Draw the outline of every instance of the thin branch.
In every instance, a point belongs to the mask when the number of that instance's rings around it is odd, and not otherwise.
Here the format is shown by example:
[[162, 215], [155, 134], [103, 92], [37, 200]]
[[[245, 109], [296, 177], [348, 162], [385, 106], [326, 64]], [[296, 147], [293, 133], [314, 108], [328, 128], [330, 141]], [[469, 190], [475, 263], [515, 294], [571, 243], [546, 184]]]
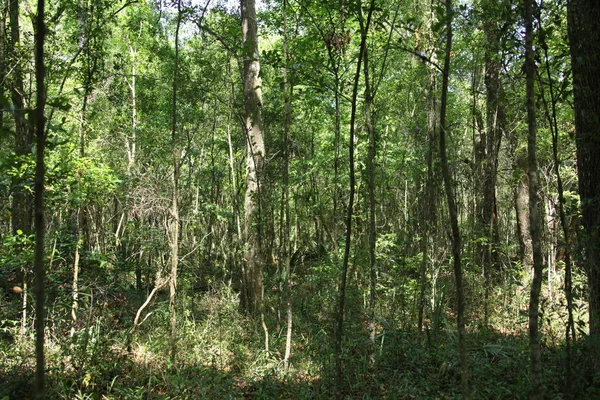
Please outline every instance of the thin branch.
[[138, 323], [140, 316], [142, 312], [148, 305], [156, 293], [161, 289], [167, 285], [168, 279], [164, 278], [157, 281], [152, 291], [148, 296], [146, 300], [140, 307], [137, 312], [135, 317], [133, 326], [130, 331], [131, 333], [148, 318], [151, 313], [149, 313], [142, 321]]
[[128, 2], [127, 2], [112, 14], [111, 18], [114, 17], [123, 10], [130, 5], [135, 4], [140, 2], [137, 0], [133, 0]]

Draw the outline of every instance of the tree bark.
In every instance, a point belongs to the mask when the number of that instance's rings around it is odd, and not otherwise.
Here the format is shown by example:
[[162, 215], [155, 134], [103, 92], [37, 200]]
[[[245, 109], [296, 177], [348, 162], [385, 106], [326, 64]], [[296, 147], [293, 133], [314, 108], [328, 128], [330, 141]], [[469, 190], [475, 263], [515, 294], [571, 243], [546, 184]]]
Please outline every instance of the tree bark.
[[536, 151], [537, 131], [535, 96], [535, 56], [533, 48], [533, 39], [534, 35], [533, 26], [533, 0], [525, 0], [525, 68], [526, 78], [528, 137], [528, 169], [529, 191], [529, 215], [533, 254], [533, 269], [534, 274], [531, 286], [529, 309], [529, 327], [532, 379], [532, 399], [544, 399], [544, 390], [542, 380], [542, 373], [539, 328], [539, 301], [544, 263], [542, 249], [541, 238], [540, 201], [538, 197], [538, 180], [537, 171], [538, 167]]
[[[3, 0], [0, 3], [0, 77], [2, 77], [2, 80], [0, 80], [0, 98], [4, 99], [5, 87], [4, 79], [6, 66], [5, 61], [7, 59], [6, 46], [6, 23], [8, 8], [7, 3]], [[4, 113], [5, 105], [3, 101], [0, 104], [0, 129], [4, 128], [3, 127], [4, 119]]]
[[574, 324], [572, 278], [572, 270], [570, 240], [569, 227], [567, 220], [565, 209], [565, 202], [564, 189], [562, 177], [560, 172], [561, 160], [558, 153], [559, 139], [559, 133], [556, 107], [557, 101], [552, 80], [548, 50], [548, 46], [545, 39], [544, 29], [540, 33], [540, 47], [543, 49], [545, 70], [548, 81], [550, 96], [550, 107], [549, 107], [541, 84], [542, 98], [546, 114], [552, 134], [552, 150], [554, 165], [554, 172], [556, 176], [557, 184], [559, 217], [563, 236], [563, 242], [561, 246], [564, 252], [565, 274], [565, 296], [567, 303], [567, 312], [568, 314], [565, 332], [566, 346], [566, 361], [565, 365], [566, 379], [566, 393], [572, 393], [572, 344], [575, 342], [576, 336]]
[[575, 120], [579, 190], [582, 213], [582, 220], [585, 234], [584, 243], [585, 268], [588, 276], [589, 296], [589, 321], [590, 335], [600, 338], [600, 179], [600, 156], [600, 90], [600, 39], [597, 26], [600, 16], [600, 3], [595, 0], [571, 0], [568, 4], [568, 27], [571, 52], [575, 111]]
[[[10, 59], [14, 65], [10, 87], [11, 97], [14, 109], [15, 135], [14, 149], [16, 157], [25, 158], [30, 154], [33, 142], [33, 129], [26, 117], [23, 70], [19, 46], [21, 46], [19, 14], [19, 0], [9, 0], [8, 8], [10, 32], [9, 45]], [[30, 236], [32, 232], [32, 224], [34, 209], [34, 200], [29, 190], [26, 186], [27, 177], [21, 175], [13, 178], [12, 187], [12, 197], [11, 220], [13, 235], [20, 235], [22, 239]], [[22, 297], [21, 328], [20, 333], [24, 335], [27, 321], [28, 304], [27, 306], [29, 271], [28, 266], [23, 265], [18, 277], [23, 289]]]
[[288, 76], [288, 66], [290, 59], [288, 48], [287, 2], [287, 0], [283, 0], [283, 16], [284, 34], [283, 41], [284, 63], [283, 73], [284, 89], [284, 149], [283, 154], [284, 160], [283, 183], [284, 218], [282, 240], [283, 258], [285, 272], [284, 285], [286, 308], [287, 325], [286, 334], [286, 341], [284, 357], [284, 373], [288, 373], [292, 346], [293, 318], [291, 284], [291, 259], [290, 236], [290, 215], [289, 192], [289, 152], [292, 109], [292, 101], [293, 85], [290, 84]]
[[459, 356], [461, 375], [461, 391], [464, 399], [468, 399], [471, 397], [468, 380], [468, 369], [465, 339], [465, 303], [462, 278], [461, 251], [461, 239], [458, 221], [458, 214], [454, 190], [454, 186], [449, 168], [446, 146], [446, 137], [447, 129], [446, 116], [452, 43], [452, 0], [445, 1], [447, 23], [446, 38], [445, 55], [442, 80], [442, 92], [440, 102], [440, 136], [439, 140], [440, 148], [441, 166], [448, 206], [452, 236], [452, 253], [453, 257], [455, 281], [457, 294], [457, 321]]
[[[11, 96], [14, 107], [15, 131], [15, 155], [23, 157], [30, 154], [33, 141], [33, 132], [28, 123], [26, 118], [25, 105], [25, 99], [23, 71], [19, 47], [21, 44], [19, 14], [19, 0], [10, 0], [9, 6], [10, 44], [11, 59], [14, 65], [12, 73], [11, 92]], [[12, 221], [13, 233], [16, 234], [20, 230], [26, 236], [32, 233], [31, 227], [33, 212], [32, 196], [26, 188], [24, 182], [26, 179], [17, 177], [14, 183], [12, 210]]]
[[[435, 50], [435, 39], [432, 31], [429, 35], [429, 47], [428, 51], [431, 55], [431, 62], [426, 64], [429, 76], [428, 99], [428, 105], [427, 118], [428, 122], [427, 133], [428, 149], [426, 154], [427, 172], [420, 203], [422, 219], [422, 226], [420, 230], [420, 250], [423, 258], [421, 258], [418, 309], [418, 317], [417, 328], [420, 335], [422, 333], [424, 320], [425, 308], [425, 301], [427, 285], [427, 272], [429, 261], [429, 244], [432, 231], [431, 226], [435, 226], [436, 220], [436, 205], [438, 202], [436, 183], [433, 160], [437, 143], [436, 137], [438, 98], [437, 97], [437, 70], [432, 64], [437, 62], [437, 56]], [[430, 31], [435, 22], [435, 12], [431, 4], [429, 11], [429, 17], [427, 23], [427, 29]]]
[[[341, 398], [342, 396], [343, 379], [342, 372], [342, 347], [345, 301], [346, 289], [352, 233], [352, 225], [355, 189], [355, 170], [354, 149], [356, 112], [358, 93], [358, 89], [363, 58], [366, 48], [366, 36], [371, 22], [371, 18], [375, 5], [375, 1], [371, 0], [365, 24], [363, 29], [361, 29], [361, 40], [357, 62], [357, 66], [354, 79], [351, 106], [350, 131], [348, 145], [349, 169], [349, 195], [346, 219], [346, 228], [344, 253], [342, 265], [342, 272], [339, 289], [339, 293], [338, 308], [336, 316], [335, 349], [335, 367], [336, 397]], [[358, 9], [361, 14], [359, 17], [362, 21], [362, 6], [360, 3]]]
[[35, 129], [36, 139], [36, 168], [34, 188], [35, 192], [35, 219], [34, 223], [35, 233], [34, 267], [35, 281], [35, 292], [36, 300], [35, 304], [36, 316], [35, 324], [36, 330], [36, 376], [35, 393], [37, 399], [45, 399], [45, 368], [44, 345], [45, 309], [45, 293], [44, 244], [45, 236], [44, 213], [44, 197], [45, 165], [44, 156], [46, 140], [45, 131], [45, 121], [44, 112], [46, 96], [45, 81], [44, 43], [45, 37], [45, 25], [44, 21], [45, 11], [45, 0], [38, 0], [37, 14], [35, 20], [35, 61], [36, 95]]
[[246, 188], [244, 209], [245, 213], [244, 230], [245, 252], [245, 269], [243, 273], [243, 305], [250, 314], [257, 314], [261, 312], [264, 291], [263, 284], [262, 221], [262, 184], [264, 168], [265, 150], [262, 127], [262, 80], [259, 75], [260, 69], [256, 12], [254, 0], [241, 0], [242, 24], [243, 75], [245, 116], [245, 129], [247, 154], [246, 169]]
[[529, 213], [529, 184], [527, 172], [527, 159], [526, 154], [517, 154], [514, 167], [517, 171], [519, 176], [518, 181], [514, 190], [514, 199], [518, 238], [520, 247], [519, 252], [520, 260], [524, 271], [530, 271], [533, 265], [533, 251], [530, 232]]
[[177, 98], [179, 58], [179, 37], [181, 21], [181, 0], [177, 0], [177, 17], [175, 37], [175, 55], [173, 76], [172, 109], [172, 125], [171, 140], [172, 162], [173, 172], [171, 178], [171, 204], [169, 230], [169, 237], [171, 248], [171, 269], [169, 281], [169, 303], [170, 317], [171, 339], [171, 349], [170, 353], [171, 363], [175, 364], [176, 360], [177, 346], [177, 323], [176, 302], [177, 280], [179, 257], [179, 228], [180, 222], [179, 218], [178, 197], [179, 169], [180, 157], [179, 140], [177, 128]]
[[[365, 86], [365, 104], [364, 108], [365, 120], [365, 124], [368, 136], [368, 147], [366, 165], [367, 170], [368, 212], [368, 240], [370, 289], [368, 306], [370, 322], [370, 349], [369, 360], [372, 366], [375, 362], [376, 304], [377, 275], [376, 254], [376, 207], [375, 192], [376, 188], [375, 173], [376, 144], [375, 133], [375, 128], [373, 118], [373, 111], [374, 91], [370, 80], [369, 67], [368, 47], [365, 43], [363, 71]], [[365, 28], [362, 20], [360, 20], [361, 29]], [[364, 34], [365, 40], [368, 34], [365, 30]]]
[[503, 89], [501, 81], [501, 38], [502, 34], [500, 25], [501, 9], [504, 5], [503, 1], [483, 0], [482, 7], [484, 16], [483, 29], [485, 40], [485, 67], [484, 82], [486, 89], [486, 127], [481, 132], [476, 148], [476, 160], [482, 176], [481, 189], [477, 213], [479, 225], [479, 235], [485, 239], [480, 242], [479, 249], [479, 256], [485, 279], [484, 324], [487, 325], [489, 315], [489, 292], [491, 288], [491, 274], [498, 269], [498, 259], [495, 247], [499, 241], [497, 211], [496, 187], [497, 183], [498, 156], [503, 133], [506, 124], [503, 100]]

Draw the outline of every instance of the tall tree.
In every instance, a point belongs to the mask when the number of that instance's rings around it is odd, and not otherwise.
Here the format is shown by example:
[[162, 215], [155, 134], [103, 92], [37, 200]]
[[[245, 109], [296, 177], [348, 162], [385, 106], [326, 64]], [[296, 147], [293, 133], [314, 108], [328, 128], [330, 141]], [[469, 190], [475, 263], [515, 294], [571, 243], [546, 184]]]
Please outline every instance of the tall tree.
[[535, 55], [533, 47], [534, 30], [533, 25], [534, 21], [533, 12], [533, 0], [525, 0], [525, 60], [528, 137], [527, 145], [528, 153], [529, 208], [530, 229], [533, 252], [533, 270], [534, 275], [532, 280], [529, 307], [529, 327], [532, 379], [532, 398], [541, 400], [544, 396], [544, 390], [542, 380], [542, 375], [539, 324], [539, 300], [541, 288], [544, 262], [543, 258], [541, 238], [540, 203], [538, 195], [538, 166], [536, 150], [537, 136], [537, 129], [535, 95]]
[[436, 207], [438, 203], [437, 182], [434, 165], [434, 157], [437, 146], [436, 136], [438, 103], [437, 92], [437, 83], [438, 75], [435, 37], [431, 28], [436, 22], [434, 4], [432, 3], [428, 6], [427, 13], [426, 28], [429, 33], [427, 47], [427, 53], [432, 55], [429, 62], [424, 62], [428, 73], [427, 104], [428, 108], [427, 115], [427, 140], [428, 144], [426, 156], [427, 171], [423, 188], [423, 194], [420, 198], [420, 206], [422, 221], [420, 236], [420, 250], [422, 255], [420, 269], [420, 283], [418, 305], [418, 315], [417, 326], [419, 333], [422, 333], [425, 310], [425, 297], [427, 285], [427, 273], [430, 256], [429, 249], [433, 230], [431, 227], [436, 225]]
[[[20, 19], [20, 0], [9, 0], [9, 19], [10, 31], [9, 46], [12, 65], [12, 77], [10, 87], [15, 128], [15, 145], [14, 149], [19, 163], [26, 165], [26, 158], [30, 155], [33, 142], [33, 131], [31, 127], [31, 121], [27, 120], [24, 79]], [[32, 232], [32, 222], [34, 207], [32, 196], [27, 183], [27, 176], [20, 174], [13, 178], [12, 204], [11, 217], [13, 234], [28, 237]], [[28, 276], [29, 266], [23, 265], [19, 274], [19, 279], [23, 289], [22, 302], [21, 333], [24, 334], [27, 321], [28, 303]]]
[[284, 97], [284, 121], [283, 155], [284, 159], [283, 182], [283, 223], [282, 245], [284, 268], [284, 280], [283, 284], [285, 296], [287, 324], [285, 352], [284, 355], [284, 367], [286, 374], [289, 370], [289, 360], [291, 355], [292, 343], [293, 317], [291, 289], [291, 258], [290, 235], [290, 209], [289, 186], [289, 161], [290, 135], [292, 119], [292, 100], [293, 86], [290, 81], [288, 75], [288, 67], [290, 60], [289, 47], [289, 38], [288, 19], [287, 15], [288, 9], [288, 4], [287, 0], [283, 0], [283, 56], [284, 65], [283, 69]]
[[45, 77], [44, 44], [46, 31], [44, 19], [45, 15], [45, 0], [38, 0], [37, 14], [35, 20], [35, 37], [36, 41], [35, 54], [36, 102], [35, 118], [36, 150], [36, 168], [34, 188], [35, 192], [35, 220], [34, 224], [35, 234], [34, 267], [36, 304], [35, 302], [36, 317], [35, 321], [36, 331], [36, 391], [36, 399], [45, 399], [45, 363], [44, 352], [45, 308], [45, 270], [44, 266], [45, 252], [44, 195], [45, 171], [45, 164], [44, 155], [46, 142], [44, 109], [46, 100]]
[[[335, 346], [335, 371], [337, 396], [341, 398], [342, 382], [342, 344], [343, 336], [345, 303], [348, 269], [352, 235], [352, 226], [355, 189], [355, 149], [354, 145], [355, 137], [355, 126], [359, 83], [360, 79], [363, 58], [366, 51], [367, 42], [367, 36], [371, 22], [372, 13], [375, 7], [375, 0], [371, 0], [365, 21], [361, 28], [361, 39], [359, 47], [359, 51], [353, 85], [351, 105], [350, 128], [348, 147], [349, 171], [349, 195], [346, 218], [346, 224], [345, 243], [341, 278], [339, 288], [339, 292], [338, 307], [336, 317]], [[359, 13], [359, 20], [363, 21], [362, 6], [360, 0], [357, 9]]]
[[2, 77], [0, 80], [0, 130], [4, 129], [3, 128], [5, 106], [7, 106], [4, 99], [5, 89], [5, 78], [4, 80], [6, 65], [6, 61], [7, 56], [6, 51], [6, 25], [8, 6], [7, 2], [3, 0], [0, 3], [0, 77]]
[[[11, 60], [14, 67], [12, 72], [11, 89], [11, 95], [14, 108], [15, 134], [15, 153], [17, 156], [24, 157], [30, 153], [33, 142], [33, 133], [26, 118], [25, 86], [24, 81], [23, 60], [21, 54], [22, 49], [20, 19], [20, 0], [10, 0], [9, 7], [9, 19], [10, 31], [9, 46], [11, 54]], [[21, 178], [16, 178], [20, 180], [15, 182], [13, 194], [12, 213], [12, 221], [13, 231], [15, 234], [19, 231], [26, 235], [31, 233], [32, 214], [33, 210], [30, 191], [26, 188], [25, 179]]]
[[480, 132], [476, 146], [476, 161], [482, 176], [479, 200], [477, 206], [477, 216], [479, 224], [479, 233], [482, 237], [480, 241], [480, 260], [486, 280], [485, 286], [484, 321], [487, 325], [489, 305], [488, 301], [491, 284], [490, 279], [492, 274], [497, 267], [498, 261], [496, 246], [499, 241], [496, 192], [498, 163], [498, 156], [503, 133], [506, 124], [503, 100], [503, 88], [501, 80], [502, 54], [501, 45], [504, 1], [482, 0], [482, 11], [484, 42], [484, 53], [485, 63], [484, 82], [486, 90], [486, 126]]
[[[373, 116], [374, 100], [376, 91], [370, 78], [369, 51], [369, 46], [366, 44], [363, 56], [363, 70], [365, 89], [365, 101], [364, 108], [365, 122], [368, 138], [368, 147], [366, 164], [367, 172], [368, 230], [369, 274], [369, 299], [370, 329], [370, 336], [371, 346], [369, 358], [372, 365], [375, 363], [375, 336], [376, 330], [375, 315], [377, 284], [376, 247], [376, 205], [375, 192], [376, 188], [375, 175], [376, 147], [375, 128], [375, 124]], [[361, 32], [367, 41], [368, 32], [362, 33], [366, 28], [365, 23], [361, 18], [359, 22], [360, 24]]]
[[246, 139], [246, 189], [244, 206], [245, 214], [244, 227], [245, 255], [245, 264], [243, 274], [243, 299], [246, 310], [252, 314], [260, 314], [265, 335], [265, 347], [268, 351], [268, 332], [264, 320], [263, 299], [264, 295], [263, 278], [263, 216], [264, 212], [263, 201], [263, 190], [265, 159], [265, 147], [262, 124], [262, 80], [260, 76], [260, 66], [258, 46], [258, 27], [254, 0], [241, 0], [243, 75], [245, 119], [244, 124]]
[[452, 177], [450, 172], [446, 146], [446, 135], [448, 128], [446, 120], [447, 112], [450, 65], [452, 46], [452, 25], [453, 15], [452, 0], [445, 0], [446, 35], [445, 56], [442, 74], [442, 92], [440, 102], [440, 134], [439, 141], [442, 173], [448, 206], [452, 237], [452, 251], [457, 298], [457, 320], [459, 355], [461, 374], [461, 384], [462, 396], [466, 399], [470, 398], [470, 392], [468, 380], [468, 370], [465, 337], [465, 302], [462, 275], [461, 252], [461, 237], [458, 222], [458, 212]]
[[171, 143], [172, 165], [173, 171], [171, 177], [171, 205], [169, 227], [169, 239], [171, 247], [171, 269], [169, 281], [169, 303], [170, 317], [171, 339], [171, 362], [175, 363], [176, 359], [177, 331], [176, 297], [177, 283], [177, 278], [179, 259], [179, 233], [180, 221], [178, 201], [180, 162], [180, 155], [179, 138], [177, 126], [177, 96], [179, 69], [179, 38], [182, 14], [181, 7], [181, 0], [177, 0], [176, 30], [175, 35], [175, 56], [173, 70], [172, 97], [172, 108]]
[[[369, 303], [370, 325], [370, 339], [371, 343], [370, 356], [370, 361], [373, 365], [375, 361], [376, 307], [377, 291], [376, 238], [377, 234], [376, 217], [376, 209], [377, 205], [376, 198], [376, 159], [377, 145], [375, 128], [376, 124], [374, 111], [375, 107], [374, 103], [379, 86], [387, 65], [389, 44], [394, 30], [399, 8], [397, 5], [388, 33], [383, 56], [381, 60], [381, 68], [378, 78], [371, 73], [375, 70], [375, 63], [370, 64], [368, 41], [365, 47], [363, 58], [363, 71], [365, 88], [364, 93], [365, 100], [364, 109], [365, 126], [368, 138], [368, 146], [366, 163], [367, 175], [368, 229], [367, 227], [369, 259]], [[367, 39], [369, 33], [362, 17], [359, 21], [361, 31]]]
[[571, 53], [573, 77], [577, 155], [577, 166], [579, 181], [579, 189], [582, 212], [582, 219], [585, 235], [585, 263], [589, 286], [589, 326], [591, 335], [600, 337], [600, 182], [598, 178], [600, 174], [600, 107], [600, 37], [597, 26], [600, 16], [600, 3], [595, 0], [570, 0], [567, 5], [569, 38], [571, 46]]
[[[572, 269], [569, 226], [565, 209], [566, 203], [563, 179], [561, 171], [562, 161], [559, 156], [559, 133], [557, 111], [557, 95], [551, 72], [550, 59], [548, 51], [548, 44], [546, 38], [546, 28], [540, 26], [539, 36], [540, 46], [543, 51], [545, 71], [550, 94], [550, 107], [545, 96], [543, 84], [540, 85], [542, 91], [541, 95], [546, 115], [550, 128], [552, 136], [552, 153], [558, 196], [558, 206], [560, 223], [562, 230], [563, 241], [561, 246], [564, 252], [565, 276], [565, 295], [567, 302], [567, 319], [565, 340], [566, 346], [566, 360], [565, 364], [566, 378], [566, 389], [568, 393], [572, 393], [572, 344], [575, 340], [575, 328], [574, 323], [573, 300]], [[540, 83], [543, 82], [540, 75]]]

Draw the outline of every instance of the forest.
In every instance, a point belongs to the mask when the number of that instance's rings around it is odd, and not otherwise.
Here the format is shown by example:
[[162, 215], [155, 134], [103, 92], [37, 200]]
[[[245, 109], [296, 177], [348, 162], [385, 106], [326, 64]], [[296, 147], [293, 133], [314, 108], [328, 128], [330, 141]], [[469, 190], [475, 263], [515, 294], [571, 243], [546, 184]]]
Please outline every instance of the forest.
[[600, 399], [600, 15], [600, 2], [591, 0], [0, 0], [0, 399]]

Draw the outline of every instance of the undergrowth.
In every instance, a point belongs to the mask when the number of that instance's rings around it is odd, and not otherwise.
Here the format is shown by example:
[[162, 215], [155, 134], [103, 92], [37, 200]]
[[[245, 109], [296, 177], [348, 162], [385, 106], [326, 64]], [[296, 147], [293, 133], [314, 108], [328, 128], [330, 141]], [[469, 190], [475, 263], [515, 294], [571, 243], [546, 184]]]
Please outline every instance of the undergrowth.
[[[152, 316], [138, 329], [129, 335], [130, 326], [108, 326], [116, 310], [100, 308], [92, 313], [90, 324], [78, 330], [71, 339], [66, 326], [53, 325], [48, 327], [47, 362], [48, 397], [53, 399], [330, 399], [334, 393], [332, 339], [333, 317], [324, 310], [310, 314], [307, 309], [316, 309], [309, 299], [297, 300], [294, 339], [294, 350], [289, 374], [284, 374], [282, 356], [285, 340], [285, 325], [271, 315], [271, 348], [265, 352], [262, 328], [240, 313], [237, 295], [228, 286], [216, 290], [183, 298], [185, 312], [179, 316], [178, 356], [175, 365], [169, 361], [169, 330], [168, 313], [163, 302], [155, 302]], [[421, 334], [396, 328], [397, 324], [382, 320], [377, 339], [377, 361], [374, 367], [368, 363], [369, 336], [359, 315], [360, 299], [351, 295], [344, 347], [344, 397], [354, 399], [455, 399], [460, 395], [460, 375], [457, 357], [457, 338], [450, 324], [435, 332], [426, 331]], [[470, 331], [468, 338], [470, 378], [474, 399], [525, 399], [529, 397], [529, 359], [528, 340], [526, 335], [478, 329]], [[0, 399], [30, 399], [34, 370], [33, 336], [19, 336], [18, 325], [4, 322], [0, 353]], [[548, 342], [543, 349], [544, 376], [549, 398], [565, 398], [565, 347]], [[575, 347], [574, 386], [570, 391], [574, 398], [598, 398], [597, 384], [594, 380], [593, 362], [585, 362], [591, 345], [582, 339]]]

